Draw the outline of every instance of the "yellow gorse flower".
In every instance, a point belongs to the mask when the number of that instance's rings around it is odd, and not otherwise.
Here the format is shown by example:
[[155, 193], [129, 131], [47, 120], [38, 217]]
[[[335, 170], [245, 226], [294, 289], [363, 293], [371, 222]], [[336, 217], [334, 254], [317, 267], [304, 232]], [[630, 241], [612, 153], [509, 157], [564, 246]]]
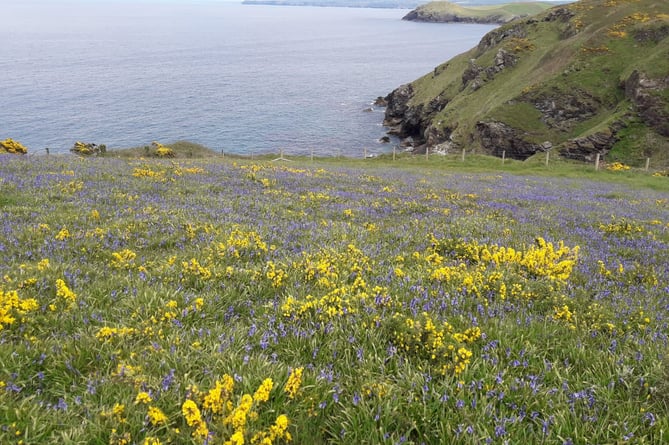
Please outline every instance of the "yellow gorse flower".
[[244, 394], [238, 406], [232, 411], [230, 415], [225, 418], [223, 422], [225, 426], [226, 425], [231, 424], [235, 430], [243, 430], [246, 424], [247, 418], [253, 404], [253, 398], [248, 394]]
[[63, 227], [55, 237], [55, 239], [59, 241], [63, 241], [71, 237], [70, 233], [66, 227]]
[[205, 395], [203, 403], [203, 408], [208, 410], [215, 414], [222, 414], [224, 410], [225, 405], [233, 391], [234, 385], [234, 379], [225, 373], [221, 380], [216, 381], [215, 386]]
[[261, 384], [256, 391], [253, 396], [253, 400], [256, 402], [266, 402], [269, 398], [270, 393], [273, 387], [273, 382], [271, 378], [266, 378]]
[[23, 144], [10, 138], [0, 141], [0, 153], [22, 154], [26, 154], [28, 150]]
[[2, 291], [0, 288], [0, 332], [6, 327], [16, 322], [16, 317], [19, 316], [19, 322], [23, 321], [21, 317], [29, 312], [37, 310], [38, 304], [36, 300], [32, 298], [26, 299], [21, 299], [17, 291]]
[[149, 421], [151, 425], [155, 426], [167, 423], [168, 419], [164, 412], [158, 408], [153, 406], [149, 406], [147, 414]]
[[298, 392], [302, 382], [302, 376], [304, 367], [298, 367], [300, 368], [293, 369], [289, 376], [288, 380], [284, 387], [284, 391], [290, 399], [294, 399]]
[[182, 404], [182, 413], [188, 425], [195, 428], [191, 435], [194, 437], [203, 440], [210, 434], [206, 422], [202, 418], [201, 413], [196, 403], [193, 400], [189, 399]]
[[188, 399], [183, 403], [182, 408], [182, 413], [186, 421], [189, 426], [193, 426], [202, 420], [200, 411], [196, 403], [192, 400]]
[[44, 259], [37, 263], [37, 268], [39, 271], [43, 271], [49, 268], [50, 266], [49, 259], [47, 258]]
[[111, 267], [119, 269], [128, 269], [132, 267], [134, 263], [136, 257], [136, 253], [129, 249], [125, 249], [118, 252], [113, 252], [112, 255]]
[[56, 296], [64, 300], [70, 304], [74, 304], [76, 301], [76, 294], [67, 287], [66, 283], [61, 279], [56, 280]]
[[149, 393], [145, 392], [139, 392], [136, 397], [134, 403], [135, 404], [147, 404], [153, 401], [153, 400]]

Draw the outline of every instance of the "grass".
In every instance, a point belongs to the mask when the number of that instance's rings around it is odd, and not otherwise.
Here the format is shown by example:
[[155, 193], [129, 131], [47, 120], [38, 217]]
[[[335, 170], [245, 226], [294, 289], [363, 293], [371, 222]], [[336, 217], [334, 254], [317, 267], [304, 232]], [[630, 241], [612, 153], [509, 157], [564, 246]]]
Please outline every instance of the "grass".
[[215, 157], [200, 159], [81, 158], [74, 156], [2, 157], [0, 173], [3, 225], [0, 241], [0, 443], [126, 444], [203, 443], [334, 443], [666, 443], [669, 424], [667, 370], [667, 306], [669, 222], [667, 178], [633, 171], [594, 171], [593, 167], [556, 161], [547, 168], [539, 157], [520, 162], [468, 154], [464, 162], [457, 156], [356, 159], [294, 159], [290, 163]]

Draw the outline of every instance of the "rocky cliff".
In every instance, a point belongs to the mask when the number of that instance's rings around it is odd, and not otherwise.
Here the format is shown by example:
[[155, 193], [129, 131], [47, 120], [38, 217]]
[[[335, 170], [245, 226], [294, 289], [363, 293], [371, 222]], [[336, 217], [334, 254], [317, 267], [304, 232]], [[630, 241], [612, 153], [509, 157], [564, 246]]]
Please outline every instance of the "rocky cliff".
[[610, 154], [632, 164], [652, 154], [669, 162], [669, 2], [653, 0], [583, 0], [576, 3], [554, 7], [540, 14], [504, 25], [488, 33], [475, 48], [435, 68], [432, 72], [410, 84], [401, 86], [387, 96], [385, 123], [389, 133], [397, 136], [415, 151], [442, 151], [465, 148], [523, 160], [541, 151], [554, 150], [567, 158], [588, 161], [598, 154]]

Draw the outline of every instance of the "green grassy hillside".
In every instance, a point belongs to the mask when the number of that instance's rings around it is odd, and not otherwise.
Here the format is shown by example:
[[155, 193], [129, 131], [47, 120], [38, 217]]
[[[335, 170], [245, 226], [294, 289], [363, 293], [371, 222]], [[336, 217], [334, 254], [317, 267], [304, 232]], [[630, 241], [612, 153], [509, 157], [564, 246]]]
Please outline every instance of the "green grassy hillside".
[[436, 22], [461, 22], [484, 23], [506, 23], [515, 19], [532, 15], [539, 13], [551, 7], [551, 4], [542, 2], [528, 2], [490, 5], [465, 6], [445, 1], [436, 1], [420, 6], [412, 11], [403, 18], [406, 20]]
[[393, 133], [403, 138], [411, 137], [416, 148], [426, 147], [447, 150], [452, 147], [478, 149], [487, 153], [523, 159], [543, 150], [555, 148], [565, 157], [589, 161], [597, 154], [634, 164], [642, 163], [648, 156], [666, 163], [669, 158], [669, 2], [654, 0], [585, 0], [573, 4], [555, 7], [538, 15], [502, 26], [487, 34], [475, 48], [435, 68], [433, 72], [408, 85], [402, 86], [389, 95], [385, 121]]

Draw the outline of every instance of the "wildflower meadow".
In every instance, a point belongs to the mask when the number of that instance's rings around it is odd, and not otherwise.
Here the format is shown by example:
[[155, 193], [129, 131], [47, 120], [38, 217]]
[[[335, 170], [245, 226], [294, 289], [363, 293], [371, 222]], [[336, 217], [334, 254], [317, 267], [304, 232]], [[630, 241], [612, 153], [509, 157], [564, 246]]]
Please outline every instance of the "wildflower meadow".
[[0, 444], [231, 444], [570, 444], [669, 443], [669, 190], [666, 177], [650, 177], [645, 187], [615, 178], [631, 172], [601, 172], [602, 180], [558, 176], [390, 166], [383, 163], [311, 162], [277, 163], [239, 159], [128, 159], [0, 155]]

